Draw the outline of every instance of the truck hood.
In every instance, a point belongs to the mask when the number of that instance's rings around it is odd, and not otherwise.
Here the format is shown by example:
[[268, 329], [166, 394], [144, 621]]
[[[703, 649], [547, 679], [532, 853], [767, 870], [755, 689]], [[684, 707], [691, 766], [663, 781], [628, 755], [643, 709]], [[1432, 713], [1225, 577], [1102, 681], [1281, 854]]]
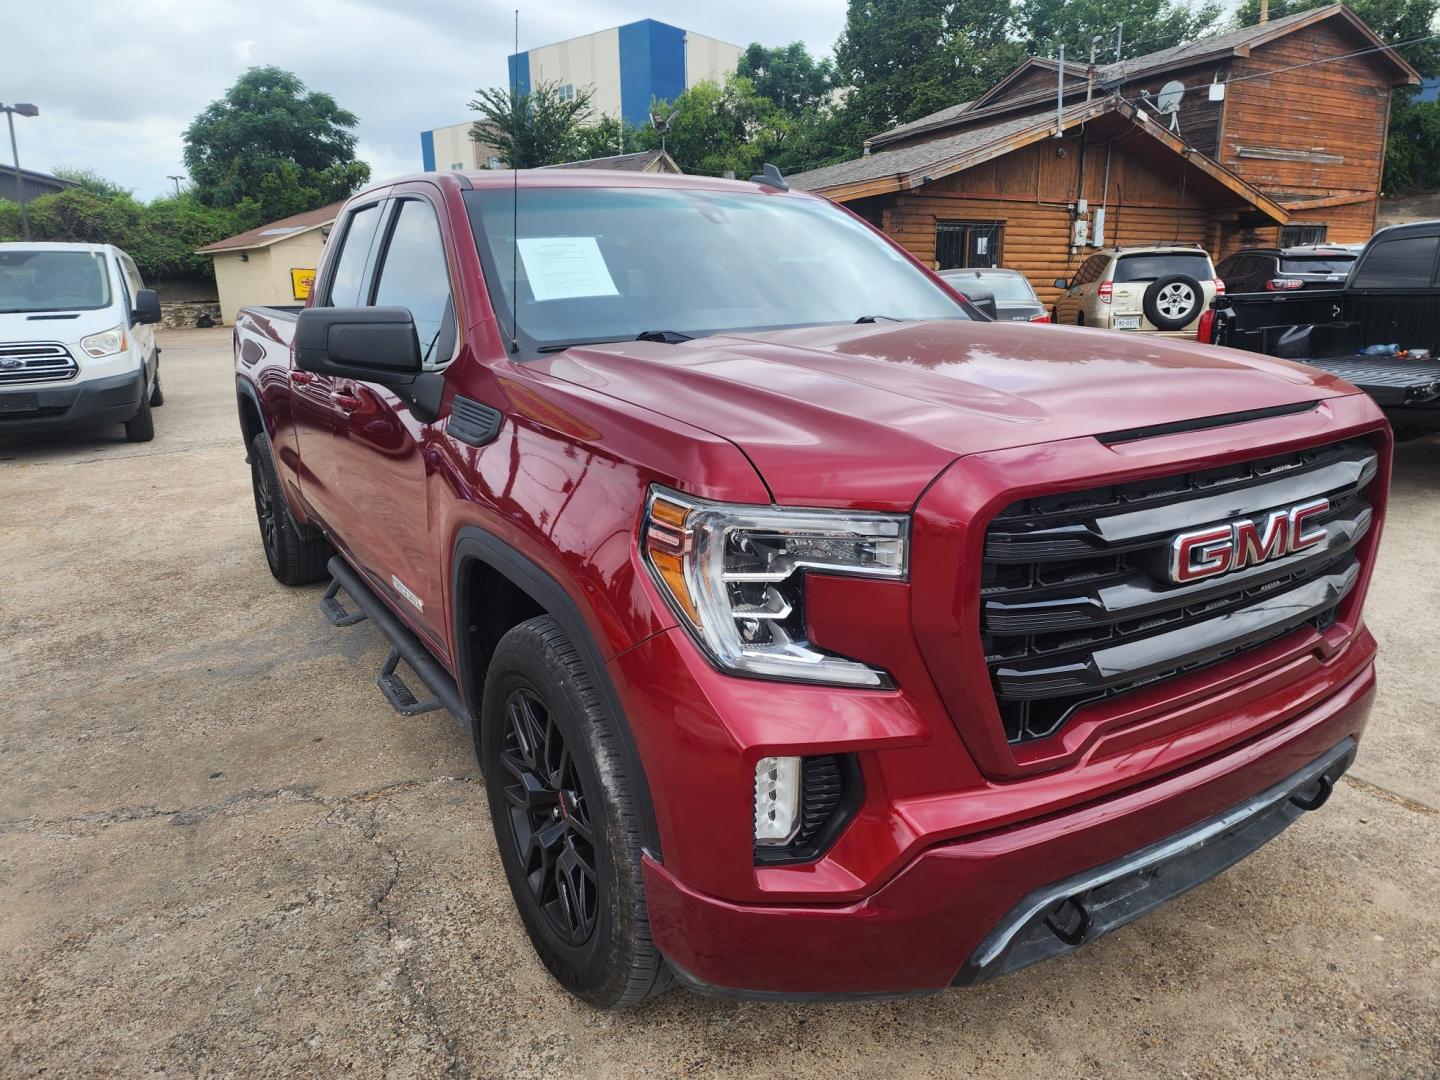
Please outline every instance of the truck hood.
[[113, 328], [124, 321], [123, 313], [114, 306], [97, 310], [24, 313], [0, 313], [0, 344], [11, 344], [31, 342], [57, 342], [70, 346], [77, 346], [80, 339], [94, 333]]
[[749, 456], [779, 503], [908, 508], [946, 464], [963, 455], [1352, 394], [1350, 385], [1312, 369], [1237, 351], [1087, 329], [1055, 326], [947, 321], [830, 326], [702, 338], [676, 345], [640, 342], [578, 347], [533, 362], [540, 371], [646, 408], [732, 441]]

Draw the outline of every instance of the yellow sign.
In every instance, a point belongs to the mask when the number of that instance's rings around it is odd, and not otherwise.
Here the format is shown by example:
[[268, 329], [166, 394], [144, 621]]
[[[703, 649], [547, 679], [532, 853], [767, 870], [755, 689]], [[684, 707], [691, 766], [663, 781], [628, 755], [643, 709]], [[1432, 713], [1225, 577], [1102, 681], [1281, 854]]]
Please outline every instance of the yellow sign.
[[314, 281], [316, 270], [312, 268], [291, 268], [290, 272], [292, 284], [292, 295], [295, 300], [305, 300], [309, 297]]

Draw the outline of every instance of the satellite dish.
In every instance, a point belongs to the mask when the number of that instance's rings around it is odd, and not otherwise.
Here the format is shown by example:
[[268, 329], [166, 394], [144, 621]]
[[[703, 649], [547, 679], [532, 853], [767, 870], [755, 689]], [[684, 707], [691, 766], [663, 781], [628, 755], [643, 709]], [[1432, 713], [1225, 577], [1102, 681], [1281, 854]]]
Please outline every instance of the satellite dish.
[[1157, 97], [1158, 108], [1161, 114], [1171, 116], [1170, 127], [1172, 131], [1179, 131], [1178, 112], [1184, 95], [1185, 87], [1183, 83], [1177, 80], [1169, 81], [1161, 88]]

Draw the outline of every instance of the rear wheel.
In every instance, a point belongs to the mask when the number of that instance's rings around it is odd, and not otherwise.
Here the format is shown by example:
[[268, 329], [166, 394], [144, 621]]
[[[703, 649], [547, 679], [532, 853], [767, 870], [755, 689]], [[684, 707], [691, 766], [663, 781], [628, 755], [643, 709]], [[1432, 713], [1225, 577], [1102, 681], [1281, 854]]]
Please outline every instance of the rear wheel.
[[673, 978], [651, 939], [641, 868], [641, 842], [631, 789], [610, 717], [578, 652], [553, 616], [538, 616], [510, 630], [497, 646], [486, 677], [479, 750], [499, 853], [521, 918], [543, 964], [574, 995], [603, 1008], [633, 1007], [668, 988]]
[[304, 536], [299, 530], [287, 509], [265, 435], [261, 432], [252, 439], [250, 458], [253, 495], [263, 548], [272, 574], [281, 583], [294, 586], [321, 581], [329, 575], [325, 565], [334, 551], [322, 536]]

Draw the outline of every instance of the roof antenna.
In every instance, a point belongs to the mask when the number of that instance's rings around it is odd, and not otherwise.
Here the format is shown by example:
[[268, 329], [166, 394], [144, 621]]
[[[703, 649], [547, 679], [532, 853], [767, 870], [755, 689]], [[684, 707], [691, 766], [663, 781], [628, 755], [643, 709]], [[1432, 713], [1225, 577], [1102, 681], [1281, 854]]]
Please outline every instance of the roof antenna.
[[[520, 300], [518, 290], [518, 163], [512, 160], [512, 315], [511, 354], [518, 353], [518, 308]], [[512, 136], [511, 155], [513, 159], [515, 150], [514, 133], [518, 128], [519, 118], [518, 86], [519, 48], [519, 9], [514, 10], [514, 52], [510, 65], [512, 117]]]
[[750, 178], [753, 183], [762, 184], [783, 191], [791, 190], [777, 167], [771, 163], [765, 163], [762, 173], [754, 175]]

